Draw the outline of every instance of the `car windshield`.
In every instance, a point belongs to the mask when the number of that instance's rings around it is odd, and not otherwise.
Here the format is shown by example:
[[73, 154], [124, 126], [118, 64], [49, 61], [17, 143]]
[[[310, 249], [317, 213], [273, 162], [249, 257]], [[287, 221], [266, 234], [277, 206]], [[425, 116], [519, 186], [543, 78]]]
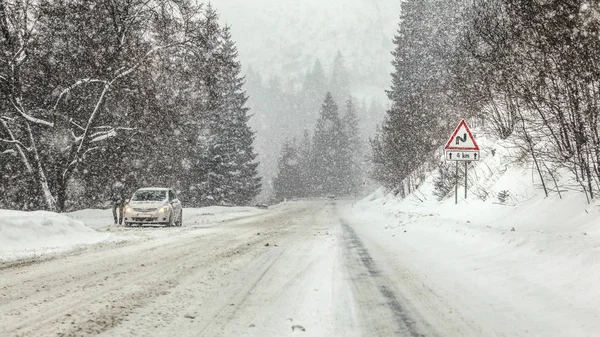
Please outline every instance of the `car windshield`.
[[166, 199], [166, 191], [164, 190], [142, 190], [135, 192], [135, 193], [132, 198], [132, 201], [161, 201]]

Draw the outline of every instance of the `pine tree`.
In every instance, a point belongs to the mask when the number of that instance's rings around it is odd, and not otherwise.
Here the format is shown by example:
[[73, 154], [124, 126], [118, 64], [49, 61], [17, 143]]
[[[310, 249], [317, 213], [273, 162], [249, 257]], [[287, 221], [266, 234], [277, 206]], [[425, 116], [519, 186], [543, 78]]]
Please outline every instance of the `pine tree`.
[[320, 111], [320, 116], [316, 126], [313, 143], [314, 167], [314, 174], [316, 181], [315, 192], [322, 195], [330, 193], [339, 194], [344, 193], [344, 177], [347, 176], [348, 167], [346, 166], [347, 140], [344, 134], [342, 122], [339, 116], [337, 104], [334, 101], [331, 93], [327, 93], [323, 104]]
[[222, 137], [223, 138], [222, 155], [227, 169], [224, 173], [225, 179], [225, 185], [221, 187], [227, 191], [225, 201], [238, 205], [246, 205], [260, 192], [261, 184], [257, 172], [258, 164], [255, 160], [257, 156], [253, 150], [254, 133], [247, 124], [250, 118], [248, 114], [249, 109], [245, 106], [248, 98], [243, 88], [244, 80], [241, 76], [241, 65], [237, 59], [237, 50], [232, 40], [229, 27], [224, 27], [223, 32], [223, 43], [221, 52], [222, 62], [221, 68], [222, 74], [223, 99], [225, 119]]
[[253, 148], [254, 133], [248, 125], [249, 119], [246, 94], [243, 89], [244, 80], [241, 74], [241, 65], [237, 59], [238, 55], [228, 27], [219, 28], [217, 12], [209, 5], [205, 11], [205, 16], [201, 31], [204, 37], [201, 53], [205, 67], [200, 75], [200, 81], [205, 86], [206, 96], [197, 98], [203, 103], [200, 105], [202, 120], [198, 139], [195, 145], [197, 155], [194, 170], [195, 181], [192, 198], [198, 203], [204, 205], [225, 204], [246, 205], [260, 192], [261, 183], [257, 173], [256, 155]]
[[225, 108], [221, 78], [222, 74], [221, 51], [223, 41], [221, 28], [218, 22], [218, 12], [210, 5], [204, 9], [203, 14], [195, 33], [194, 40], [193, 58], [198, 71], [194, 73], [196, 84], [203, 87], [201, 95], [194, 100], [196, 118], [192, 118], [190, 126], [195, 137], [190, 144], [192, 155], [189, 159], [192, 166], [187, 179], [189, 188], [189, 201], [193, 206], [212, 205], [225, 202], [226, 190], [221, 188], [225, 183], [229, 164], [222, 155], [223, 135], [225, 131], [227, 117], [225, 113]]
[[224, 175], [223, 158], [220, 154], [220, 136], [223, 132], [223, 105], [222, 94], [219, 79], [221, 74], [219, 49], [223, 43], [217, 13], [210, 4], [203, 11], [203, 15], [193, 33], [192, 37], [193, 45], [190, 57], [193, 67], [192, 73], [194, 85], [202, 88], [201, 92], [194, 97], [192, 105], [194, 110], [186, 124], [190, 137], [187, 152], [190, 167], [186, 181], [187, 190], [186, 201], [193, 206], [213, 205], [223, 201], [224, 197], [223, 190], [219, 188], [225, 181]]
[[302, 178], [299, 153], [295, 146], [294, 141], [286, 140], [281, 154], [278, 160], [278, 169], [276, 178], [274, 180], [274, 186], [275, 196], [278, 200], [282, 200], [288, 198], [300, 197], [302, 194], [302, 187], [303, 183]]
[[301, 186], [301, 197], [307, 197], [312, 196], [315, 184], [314, 166], [312, 149], [313, 149], [311, 138], [308, 130], [304, 130], [302, 141], [300, 142], [298, 150], [298, 154], [300, 163], [300, 169], [301, 181], [303, 182]]
[[350, 89], [350, 82], [349, 73], [346, 67], [343, 55], [340, 51], [338, 51], [335, 58], [333, 63], [333, 67], [329, 87], [333, 97], [335, 101], [341, 102], [345, 100], [351, 94]]
[[386, 92], [392, 104], [380, 130], [373, 143], [374, 163], [380, 166], [375, 168], [375, 178], [387, 186], [393, 188], [399, 186], [404, 178], [433, 156], [434, 150], [443, 140], [442, 136], [452, 130], [448, 120], [457, 119], [455, 110], [448, 97], [451, 90], [451, 81], [450, 64], [454, 53], [454, 42], [458, 35], [457, 30], [459, 26], [454, 18], [465, 4], [459, 0], [445, 1], [437, 0], [403, 1], [399, 28], [394, 40], [392, 87]]
[[312, 125], [318, 116], [315, 113], [319, 108], [322, 101], [322, 97], [326, 94], [327, 90], [326, 77], [321, 62], [317, 59], [314, 64], [312, 70], [307, 73], [302, 90], [302, 108], [301, 113], [303, 114], [302, 125]]
[[346, 139], [345, 159], [346, 163], [345, 165], [348, 169], [344, 178], [344, 181], [346, 185], [346, 193], [350, 194], [354, 194], [358, 193], [361, 185], [363, 166], [363, 150], [360, 135], [359, 120], [353, 100], [351, 96], [346, 102], [345, 112], [342, 120]]

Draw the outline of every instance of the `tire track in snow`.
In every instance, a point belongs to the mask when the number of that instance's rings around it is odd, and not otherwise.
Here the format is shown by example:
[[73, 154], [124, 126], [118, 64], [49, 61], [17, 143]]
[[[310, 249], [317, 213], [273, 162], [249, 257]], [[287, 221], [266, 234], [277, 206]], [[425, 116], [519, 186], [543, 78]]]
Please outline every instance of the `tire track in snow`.
[[[279, 214], [264, 217], [243, 229], [226, 227], [221, 231], [204, 235], [200, 231], [190, 237], [178, 236], [121, 247], [113, 251], [84, 254], [67, 255], [62, 259], [40, 264], [24, 265], [8, 270], [12, 277], [4, 279], [0, 302], [7, 303], [0, 309], [0, 322], [7, 323], [0, 330], [2, 336], [4, 332], [22, 336], [47, 335], [78, 336], [96, 334], [121, 324], [134, 309], [146, 305], [155, 298], [166, 295], [177, 286], [182, 277], [199, 275], [218, 267], [220, 261], [251, 253], [254, 249], [282, 231], [280, 226], [262, 226], [267, 218], [275, 223], [295, 213], [286, 214]], [[35, 291], [47, 284], [52, 286], [46, 291]], [[258, 227], [266, 235], [254, 236]], [[195, 248], [204, 241], [203, 248], [199, 253]]]
[[198, 333], [197, 336], [203, 336], [208, 329], [214, 325], [219, 326], [224, 326], [226, 321], [227, 322], [234, 318], [239, 306], [243, 304], [250, 294], [269, 271], [279, 257], [283, 254], [283, 250], [276, 252], [270, 252], [266, 254], [258, 261], [257, 266], [262, 265], [262, 271], [257, 270], [257, 275], [244, 287], [226, 302], [238, 304], [230, 310], [231, 306], [230, 304], [226, 304], [219, 309], [219, 310]]
[[[247, 281], [244, 286], [234, 290], [228, 300], [210, 319], [201, 329], [196, 336], [212, 336], [207, 333], [216, 334], [215, 329], [226, 326], [237, 317], [239, 313], [248, 310], [247, 301], [261, 284], [277, 262], [280, 262], [281, 257], [292, 252], [297, 252], [306, 241], [305, 234], [310, 238], [314, 237], [304, 231], [307, 231], [293, 222], [295, 221], [286, 221], [286, 235], [280, 237], [284, 240], [276, 251], [270, 251], [263, 254], [250, 265], [246, 267], [246, 271], [252, 274], [242, 274]], [[306, 262], [306, 266], [298, 270], [283, 284], [279, 286], [279, 289], [273, 289], [273, 297], [279, 297], [310, 268], [311, 268], [316, 261], [312, 260]], [[314, 220], [314, 214], [311, 214], [311, 220]], [[236, 303], [232, 306], [228, 303]]]
[[352, 227], [341, 220], [343, 231], [343, 239], [349, 276], [353, 282], [363, 319], [363, 336], [390, 336], [423, 337], [426, 336], [420, 332], [415, 321], [399, 301], [391, 282], [383, 276], [377, 265]]
[[[35, 316], [24, 320], [20, 320], [18, 325], [12, 328], [20, 332], [15, 335], [27, 336], [35, 334], [33, 331], [51, 330], [43, 326], [52, 325], [56, 326], [66, 313], [70, 319], [80, 322], [75, 326], [66, 326], [64, 330], [58, 333], [61, 336], [73, 336], [95, 334], [120, 324], [128, 312], [156, 297], [167, 293], [169, 289], [176, 286], [179, 278], [183, 275], [196, 272], [197, 267], [201, 270], [208, 267], [209, 263], [202, 261], [189, 247], [195, 245], [198, 239], [194, 238], [173, 246], [164, 247], [159, 253], [164, 253], [167, 249], [169, 254], [161, 255], [155, 260], [142, 260], [145, 264], [145, 271], [129, 269], [132, 264], [130, 260], [123, 264], [108, 266], [106, 272], [87, 274], [77, 280], [77, 288], [70, 292], [61, 292], [53, 299], [54, 305]], [[215, 257], [225, 257], [232, 252], [239, 252], [244, 253], [247, 249], [246, 245], [238, 245], [230, 248], [220, 253]], [[101, 285], [107, 277], [119, 280], [109, 285]], [[192, 266], [183, 266], [176, 261], [188, 261]], [[86, 284], [81, 284], [82, 280], [91, 280]], [[41, 306], [40, 302], [32, 304], [36, 307]], [[121, 269], [125, 272], [115, 272]], [[47, 303], [45, 298], [42, 303]], [[92, 285], [99, 282], [100, 285]]]

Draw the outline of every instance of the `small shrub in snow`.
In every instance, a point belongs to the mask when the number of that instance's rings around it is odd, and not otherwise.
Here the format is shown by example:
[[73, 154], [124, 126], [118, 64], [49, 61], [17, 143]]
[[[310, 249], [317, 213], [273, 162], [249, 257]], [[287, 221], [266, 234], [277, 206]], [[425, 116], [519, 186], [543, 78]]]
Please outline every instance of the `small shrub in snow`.
[[510, 196], [510, 194], [508, 190], [502, 190], [498, 195], [498, 201], [503, 204], [505, 203]]
[[476, 184], [470, 183], [472, 187], [471, 188], [470, 190], [472, 194], [476, 196], [480, 200], [485, 202], [488, 198], [490, 194], [486, 188], [478, 184]]
[[438, 169], [438, 176], [434, 180], [434, 195], [440, 200], [444, 199], [447, 196], [454, 190], [456, 183], [456, 178], [455, 173], [451, 166], [443, 162]]

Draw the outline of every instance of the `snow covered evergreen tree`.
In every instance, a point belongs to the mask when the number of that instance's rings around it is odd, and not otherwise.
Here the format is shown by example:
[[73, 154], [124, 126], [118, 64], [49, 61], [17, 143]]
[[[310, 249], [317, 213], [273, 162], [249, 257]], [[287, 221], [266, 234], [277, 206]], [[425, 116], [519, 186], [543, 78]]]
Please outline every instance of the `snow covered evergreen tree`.
[[359, 119], [356, 111], [356, 107], [351, 96], [346, 102], [344, 114], [342, 118], [343, 128], [347, 146], [345, 148], [346, 153], [345, 158], [347, 170], [344, 179], [346, 185], [346, 189], [345, 193], [350, 194], [355, 194], [359, 192], [362, 180], [363, 164], [364, 159], [362, 154], [364, 153], [360, 136]]
[[444, 1], [438, 0], [428, 0], [416, 1], [410, 0], [402, 3], [399, 28], [394, 40], [395, 47], [393, 64], [392, 85], [387, 94], [392, 104], [378, 134], [373, 141], [374, 178], [390, 188], [397, 188], [407, 176], [431, 157], [434, 149], [439, 146], [454, 124], [447, 121], [458, 119], [457, 112], [449, 98], [452, 91], [452, 74], [450, 70], [456, 47], [454, 43], [459, 35], [459, 22], [456, 18], [466, 3], [461, 0]]
[[194, 175], [198, 178], [191, 194], [199, 205], [229, 204], [246, 205], [259, 193], [261, 184], [257, 174], [257, 164], [253, 146], [254, 134], [248, 126], [249, 114], [246, 105], [247, 97], [243, 89], [244, 81], [241, 75], [241, 66], [237, 58], [237, 52], [228, 27], [221, 28], [218, 23], [218, 15], [212, 7], [208, 6], [201, 29], [204, 37], [203, 56], [206, 65], [199, 79], [205, 86], [207, 95], [201, 106], [203, 116], [198, 141], [198, 157], [195, 161]]
[[331, 93], [327, 93], [324, 101], [321, 107], [319, 119], [316, 126], [313, 141], [314, 168], [313, 173], [315, 177], [316, 186], [314, 186], [314, 190], [318, 195], [322, 195], [332, 193], [337, 194], [341, 194], [345, 192], [345, 188], [344, 177], [347, 177], [349, 169], [347, 165], [348, 141], [344, 133], [344, 128], [338, 112], [338, 106], [334, 101]]
[[278, 160], [278, 170], [276, 178], [274, 180], [274, 189], [276, 200], [282, 200], [288, 198], [300, 197], [302, 195], [303, 185], [300, 161], [300, 156], [293, 140], [286, 140], [281, 154]]
[[299, 144], [298, 149], [299, 154], [301, 181], [302, 181], [300, 197], [308, 197], [313, 195], [313, 189], [316, 184], [315, 181], [314, 169], [313, 154], [312, 150], [313, 150], [312, 142], [310, 134], [308, 130], [304, 130], [302, 140]]
[[221, 150], [224, 161], [227, 165], [224, 174], [226, 183], [221, 187], [226, 189], [226, 196], [223, 201], [237, 205], [246, 205], [260, 192], [261, 180], [257, 173], [258, 162], [256, 162], [257, 155], [254, 151], [253, 144], [255, 137], [248, 124], [250, 118], [246, 104], [248, 98], [243, 88], [244, 80], [241, 74], [241, 63], [237, 60], [238, 54], [234, 42], [232, 41], [229, 27], [225, 27], [222, 31], [223, 42], [221, 50], [222, 92], [222, 97], [224, 120], [222, 125], [223, 129]]
[[335, 57], [333, 64], [331, 76], [329, 86], [331, 92], [334, 99], [339, 102], [343, 102], [351, 94], [350, 87], [350, 78], [348, 70], [346, 67], [343, 55], [339, 50]]

